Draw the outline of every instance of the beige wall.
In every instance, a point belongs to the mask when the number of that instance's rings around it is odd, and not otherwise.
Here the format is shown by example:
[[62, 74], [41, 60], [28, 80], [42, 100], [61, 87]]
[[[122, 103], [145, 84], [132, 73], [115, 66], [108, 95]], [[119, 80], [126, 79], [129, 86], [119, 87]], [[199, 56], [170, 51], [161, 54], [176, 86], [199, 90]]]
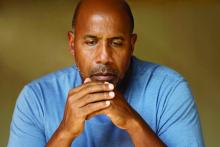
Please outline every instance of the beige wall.
[[[188, 80], [193, 90], [200, 113], [206, 145], [210, 147], [216, 147], [220, 145], [219, 139], [220, 121], [219, 115], [220, 111], [220, 57], [220, 2], [210, 1], [175, 0], [171, 1], [153, 1], [149, 2], [143, 1], [134, 2], [133, 0], [131, 4], [136, 20], [136, 31], [139, 36], [135, 53], [139, 58], [167, 65], [175, 69], [184, 75]], [[71, 65], [72, 61], [71, 57], [68, 53], [67, 38], [67, 31], [71, 29], [71, 22], [72, 12], [75, 2], [54, 0], [48, 1], [43, 0], [39, 1], [31, 2], [27, 0], [0, 0], [0, 122], [0, 146], [6, 146], [9, 132], [9, 127], [16, 98], [23, 85], [27, 83], [31, 80], [39, 77], [45, 74], [59, 69]]]

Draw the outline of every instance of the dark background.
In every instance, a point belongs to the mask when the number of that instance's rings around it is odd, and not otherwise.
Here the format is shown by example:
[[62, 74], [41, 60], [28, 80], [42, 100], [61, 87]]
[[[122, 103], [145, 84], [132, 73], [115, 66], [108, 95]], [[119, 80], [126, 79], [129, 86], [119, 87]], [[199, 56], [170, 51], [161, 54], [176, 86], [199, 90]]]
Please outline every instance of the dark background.
[[[220, 121], [219, 115], [220, 111], [220, 64], [220, 1], [178, 0], [153, 0], [149, 1], [145, 0], [129, 0], [134, 14], [136, 23], [135, 30], [138, 34], [138, 41], [136, 46], [135, 55], [142, 59], [166, 65], [178, 71], [189, 81], [195, 97], [200, 114], [206, 145], [209, 147], [216, 147], [220, 145], [219, 139]], [[71, 23], [72, 13], [77, 1], [49, 0], [0, 0], [0, 140], [0, 146], [6, 146], [8, 139], [9, 131], [9, 127], [16, 99], [23, 86], [30, 81], [48, 73], [72, 65], [73, 61], [68, 52], [67, 39], [67, 33], [71, 28]]]

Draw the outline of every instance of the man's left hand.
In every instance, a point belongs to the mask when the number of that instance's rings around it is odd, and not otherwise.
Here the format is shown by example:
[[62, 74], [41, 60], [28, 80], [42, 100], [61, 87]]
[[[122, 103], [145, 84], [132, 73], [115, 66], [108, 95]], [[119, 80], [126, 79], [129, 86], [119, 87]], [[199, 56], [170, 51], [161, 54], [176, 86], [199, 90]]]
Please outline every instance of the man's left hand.
[[109, 101], [111, 102], [109, 107], [107, 109], [96, 112], [89, 116], [88, 119], [89, 119], [94, 116], [100, 114], [104, 114], [109, 117], [114, 124], [119, 128], [127, 130], [127, 129], [131, 128], [132, 124], [133, 121], [139, 118], [140, 118], [139, 114], [130, 106], [124, 97], [118, 90], [114, 90], [115, 96], [115, 98]]

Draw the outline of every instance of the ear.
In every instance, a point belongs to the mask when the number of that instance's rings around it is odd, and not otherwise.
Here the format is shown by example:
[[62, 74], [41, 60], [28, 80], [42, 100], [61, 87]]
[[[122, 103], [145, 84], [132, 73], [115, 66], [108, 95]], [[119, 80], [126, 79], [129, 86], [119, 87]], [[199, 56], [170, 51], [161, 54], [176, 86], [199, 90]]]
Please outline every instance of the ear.
[[68, 34], [68, 40], [69, 50], [72, 56], [74, 57], [75, 53], [74, 42], [74, 37], [75, 37], [73, 32], [71, 31], [69, 31]]
[[131, 47], [132, 53], [132, 55], [135, 47], [135, 45], [137, 38], [137, 34], [131, 34]]

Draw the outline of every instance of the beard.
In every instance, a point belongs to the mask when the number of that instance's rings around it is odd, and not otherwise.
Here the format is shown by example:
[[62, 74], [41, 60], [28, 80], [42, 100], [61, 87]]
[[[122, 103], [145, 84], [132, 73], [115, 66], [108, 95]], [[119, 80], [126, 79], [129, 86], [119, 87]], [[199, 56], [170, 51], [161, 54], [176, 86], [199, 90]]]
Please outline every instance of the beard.
[[97, 65], [93, 68], [92, 69], [89, 74], [89, 78], [93, 81], [108, 82], [114, 84], [116, 87], [119, 84], [120, 80], [119, 71], [115, 69], [109, 65], [97, 64], [99, 65]]

